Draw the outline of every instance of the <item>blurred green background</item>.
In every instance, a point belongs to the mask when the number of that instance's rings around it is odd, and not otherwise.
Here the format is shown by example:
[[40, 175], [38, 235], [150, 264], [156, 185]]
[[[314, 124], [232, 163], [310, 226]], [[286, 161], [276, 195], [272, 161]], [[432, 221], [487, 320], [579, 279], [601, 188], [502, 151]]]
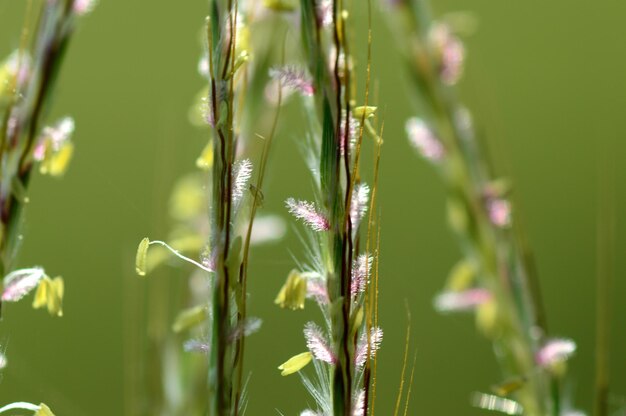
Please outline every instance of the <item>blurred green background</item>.
[[[29, 302], [4, 307], [0, 341], [10, 360], [0, 383], [0, 403], [21, 400], [49, 403], [58, 415], [136, 415], [138, 395], [148, 390], [143, 361], [149, 354], [149, 337], [159, 330], [144, 325], [145, 317], [170, 313], [177, 301], [170, 296], [186, 284], [186, 274], [170, 268], [140, 281], [134, 274], [134, 255], [138, 241], [144, 236], [165, 237], [169, 227], [168, 196], [177, 178], [194, 169], [193, 162], [204, 144], [204, 134], [188, 124], [187, 111], [202, 82], [196, 71], [199, 48], [198, 33], [208, 9], [206, 0], [180, 2], [125, 0], [103, 0], [95, 12], [81, 24], [65, 61], [51, 117], [70, 114], [77, 120], [76, 157], [62, 181], [39, 176], [33, 181], [19, 265], [43, 264], [52, 275], [62, 274], [66, 280], [65, 316], [60, 320], [30, 309]], [[575, 405], [590, 411], [593, 385], [597, 199], [601, 148], [607, 143], [616, 162], [616, 258], [613, 302], [612, 381], [617, 400], [626, 392], [624, 313], [625, 274], [626, 226], [620, 215], [626, 202], [625, 140], [626, 122], [626, 54], [622, 53], [620, 39], [626, 39], [626, 2], [447, 0], [434, 3], [437, 14], [461, 10], [473, 13], [480, 23], [475, 34], [467, 39], [468, 63], [460, 87], [462, 98], [472, 112], [478, 132], [488, 141], [498, 172], [514, 178], [518, 213], [522, 215], [537, 261], [552, 336], [570, 336], [578, 342], [578, 352], [571, 362], [568, 386]], [[411, 415], [477, 415], [487, 413], [469, 407], [469, 394], [500, 381], [489, 342], [475, 332], [471, 316], [440, 316], [433, 311], [432, 299], [460, 254], [444, 220], [444, 188], [433, 170], [410, 150], [404, 132], [404, 120], [414, 113], [406, 95], [408, 83], [385, 22], [377, 10], [374, 20], [373, 71], [385, 116], [386, 136], [381, 172], [382, 240], [380, 313], [385, 334], [379, 362], [378, 415], [390, 415], [398, 387], [408, 307], [412, 317], [412, 345], [417, 351], [416, 375], [411, 395]], [[316, 314], [313, 307], [292, 314], [274, 307], [273, 298], [292, 265], [290, 250], [298, 253], [296, 236], [291, 231], [283, 242], [253, 250], [250, 291], [250, 312], [264, 320], [263, 330], [250, 338], [246, 360], [251, 372], [249, 415], [294, 415], [311, 403], [297, 377], [281, 377], [275, 366], [304, 348], [301, 325]], [[273, 152], [266, 191], [266, 211], [285, 214], [282, 201], [289, 196], [308, 197], [302, 191], [309, 183], [300, 160], [286, 116]], [[0, 52], [5, 56], [18, 45], [25, 1], [0, 0]]]

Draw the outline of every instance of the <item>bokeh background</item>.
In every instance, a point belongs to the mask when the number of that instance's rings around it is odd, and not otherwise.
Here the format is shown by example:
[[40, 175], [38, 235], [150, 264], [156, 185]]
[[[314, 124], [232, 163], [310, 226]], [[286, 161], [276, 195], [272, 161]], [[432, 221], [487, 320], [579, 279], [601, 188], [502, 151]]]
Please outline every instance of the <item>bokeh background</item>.
[[[144, 361], [150, 354], [149, 338], [160, 330], [145, 323], [147, 317], [170, 313], [187, 275], [170, 267], [142, 281], [134, 275], [134, 256], [138, 240], [147, 235], [156, 238], [168, 234], [168, 196], [178, 177], [194, 170], [194, 160], [205, 143], [204, 133], [190, 126], [186, 112], [202, 83], [196, 69], [200, 48], [198, 33], [208, 9], [205, 0], [178, 2], [134, 0], [105, 0], [79, 27], [63, 69], [51, 117], [70, 114], [77, 120], [76, 156], [66, 176], [60, 181], [41, 176], [33, 180], [19, 265], [43, 264], [51, 274], [62, 274], [66, 280], [65, 316], [60, 320], [30, 309], [29, 302], [4, 307], [0, 330], [0, 344], [11, 360], [0, 381], [0, 403], [22, 400], [47, 402], [60, 415], [137, 415], [139, 396], [149, 390]], [[608, 146], [615, 161], [616, 259], [613, 297], [612, 380], [616, 401], [626, 393], [624, 313], [626, 224], [621, 217], [626, 201], [626, 143], [623, 139], [626, 128], [626, 58], [619, 39], [626, 39], [626, 2], [439, 0], [433, 5], [437, 15], [460, 10], [473, 13], [478, 23], [477, 31], [466, 40], [468, 55], [466, 74], [460, 85], [461, 97], [473, 113], [478, 132], [486, 138], [498, 172], [514, 179], [518, 213], [522, 216], [536, 259], [552, 335], [572, 337], [578, 342], [578, 352], [571, 361], [568, 385], [575, 406], [591, 409], [594, 365], [594, 323], [599, 169], [606, 161], [599, 150]], [[399, 384], [408, 306], [411, 316], [412, 347], [418, 352], [409, 415], [477, 415], [486, 413], [469, 406], [470, 392], [486, 389], [499, 380], [490, 345], [475, 332], [471, 316], [440, 316], [433, 311], [432, 300], [460, 253], [444, 222], [444, 188], [433, 170], [410, 150], [403, 130], [404, 120], [414, 113], [406, 94], [409, 85], [383, 17], [377, 10], [374, 17], [373, 72], [386, 122], [386, 137], [381, 172], [382, 242], [380, 310], [385, 337], [379, 358], [378, 414], [390, 414]], [[283, 242], [255, 249], [252, 259], [250, 312], [264, 320], [262, 331], [249, 338], [247, 360], [251, 373], [249, 415], [295, 415], [311, 401], [296, 377], [281, 377], [275, 366], [303, 349], [302, 324], [315, 315], [314, 308], [291, 314], [274, 307], [273, 298], [292, 265], [290, 249], [297, 253], [297, 239], [291, 230]], [[290, 195], [303, 196], [304, 172], [286, 116], [273, 152], [266, 191], [266, 211], [285, 214], [282, 201]], [[25, 1], [0, 0], [0, 53], [4, 56], [18, 45]]]

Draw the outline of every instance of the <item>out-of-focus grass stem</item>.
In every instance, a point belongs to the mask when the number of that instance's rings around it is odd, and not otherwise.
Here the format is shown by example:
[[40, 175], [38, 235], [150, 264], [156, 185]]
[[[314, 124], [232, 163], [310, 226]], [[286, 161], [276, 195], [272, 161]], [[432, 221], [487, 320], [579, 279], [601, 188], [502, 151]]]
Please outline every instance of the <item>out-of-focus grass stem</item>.
[[615, 239], [614, 233], [616, 221], [615, 212], [615, 189], [614, 185], [615, 167], [611, 151], [611, 142], [601, 144], [599, 163], [599, 184], [597, 219], [597, 260], [596, 316], [595, 361], [596, 368], [595, 381], [594, 416], [605, 416], [609, 415], [608, 404], [610, 372], [610, 358], [609, 345], [611, 325], [611, 282], [614, 271], [613, 267]]

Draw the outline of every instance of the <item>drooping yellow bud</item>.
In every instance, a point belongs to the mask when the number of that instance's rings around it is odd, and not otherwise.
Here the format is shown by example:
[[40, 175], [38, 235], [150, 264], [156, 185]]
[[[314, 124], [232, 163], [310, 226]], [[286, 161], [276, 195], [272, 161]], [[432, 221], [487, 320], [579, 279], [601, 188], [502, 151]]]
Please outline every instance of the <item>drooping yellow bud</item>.
[[275, 304], [279, 305], [282, 308], [288, 308], [292, 310], [303, 309], [306, 296], [307, 284], [306, 279], [302, 277], [301, 273], [296, 270], [292, 270], [288, 276], [285, 283], [280, 290], [275, 300]]
[[34, 309], [38, 309], [47, 305], [47, 300], [51, 289], [50, 286], [50, 280], [48, 277], [44, 277], [38, 285], [34, 298], [34, 300], [32, 305]]
[[[196, 220], [198, 216], [205, 215], [207, 193], [204, 189], [205, 179], [201, 173], [195, 172], [186, 176], [177, 181], [169, 201], [169, 211], [171, 215], [175, 220], [187, 222]], [[212, 148], [209, 142], [207, 146]]]
[[467, 259], [462, 259], [453, 267], [448, 276], [447, 281], [447, 288], [448, 290], [457, 292], [465, 290], [471, 287], [475, 279], [476, 273], [476, 268], [474, 264]]
[[296, 7], [293, 0], [264, 0], [264, 6], [269, 9], [274, 11], [281, 12], [289, 12], [294, 11]]
[[497, 306], [493, 298], [483, 303], [477, 307], [476, 314], [476, 324], [478, 328], [483, 334], [489, 338], [493, 338], [495, 334], [496, 325], [497, 321]]
[[175, 333], [179, 333], [186, 330], [198, 325], [204, 322], [206, 318], [207, 314], [207, 310], [204, 305], [201, 305], [186, 309], [180, 312], [176, 318], [172, 328]]
[[377, 107], [373, 106], [360, 106], [354, 108], [353, 113], [354, 118], [358, 119], [362, 119], [364, 116], [366, 119], [372, 117], [376, 114]]
[[515, 377], [493, 386], [492, 385], [491, 389], [493, 393], [499, 396], [507, 396], [523, 387], [528, 380], [526, 377]]
[[40, 282], [37, 288], [32, 307], [38, 309], [45, 306], [51, 315], [60, 317], [63, 316], [62, 306], [64, 293], [64, 282], [61, 276], [51, 279], [46, 275]]
[[295, 373], [299, 371], [309, 363], [311, 362], [312, 358], [312, 354], [309, 352], [305, 352], [299, 354], [292, 357], [284, 363], [279, 366], [278, 369], [281, 370], [281, 375], [286, 376]]
[[200, 169], [204, 171], [208, 171], [212, 169], [213, 165], [214, 156], [213, 145], [212, 141], [209, 141], [206, 145], [202, 151], [200, 155], [196, 160], [196, 166]]
[[64, 282], [62, 277], [58, 276], [50, 281], [50, 290], [48, 296], [47, 303], [47, 307], [48, 311], [51, 315], [60, 317], [63, 316], [63, 310], [62, 310], [64, 291]]
[[40, 166], [40, 172], [43, 174], [48, 174], [52, 176], [62, 176], [66, 171], [74, 151], [74, 144], [68, 141], [63, 143], [62, 147], [58, 151], [50, 153], [42, 162]]
[[447, 212], [448, 220], [449, 224], [453, 230], [461, 234], [466, 233], [469, 227], [469, 220], [467, 212], [462, 202], [457, 198], [449, 198], [447, 202]]
[[557, 360], [557, 361], [550, 363], [547, 368], [550, 373], [556, 378], [558, 379], [562, 378], [567, 374], [567, 370], [568, 364], [566, 360]]
[[40, 409], [35, 412], [34, 416], [55, 416], [54, 414], [48, 406], [43, 403], [40, 403], [39, 408]]
[[140, 276], [146, 276], [146, 261], [148, 249], [151, 241], [147, 238], [143, 238], [140, 243], [136, 255], [136, 273]]
[[250, 59], [250, 56], [247, 50], [242, 50], [238, 57], [236, 59], [233, 65], [233, 68], [231, 72], [229, 77], [227, 77], [227, 79], [235, 75], [239, 68], [244, 64]]

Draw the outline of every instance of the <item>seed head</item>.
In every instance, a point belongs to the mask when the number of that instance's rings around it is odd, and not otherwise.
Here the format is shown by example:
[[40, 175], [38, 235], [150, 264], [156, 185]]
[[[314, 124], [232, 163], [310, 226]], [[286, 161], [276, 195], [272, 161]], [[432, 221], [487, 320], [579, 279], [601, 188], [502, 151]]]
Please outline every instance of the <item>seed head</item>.
[[430, 33], [430, 40], [434, 49], [438, 56], [440, 65], [439, 72], [442, 82], [448, 85], [454, 85], [462, 75], [465, 55], [465, 50], [462, 43], [452, 32], [449, 26], [442, 23], [438, 23], [433, 26]]
[[233, 184], [232, 195], [233, 203], [239, 202], [243, 196], [247, 188], [248, 182], [251, 176], [252, 172], [252, 164], [249, 159], [245, 159], [236, 163], [233, 170]]
[[293, 198], [286, 199], [286, 205], [290, 213], [296, 217], [296, 218], [301, 220], [306, 224], [314, 231], [326, 231], [330, 229], [330, 224], [326, 217], [320, 213], [314, 203], [300, 200], [296, 200]]
[[326, 338], [323, 334], [321, 329], [314, 322], [308, 322], [305, 326], [304, 333], [307, 345], [307, 347], [313, 356], [317, 359], [331, 364], [335, 364], [338, 361], [328, 343]]
[[307, 278], [307, 297], [312, 298], [316, 300], [319, 305], [325, 305], [329, 303], [329, 299], [328, 294], [326, 282], [320, 277], [316, 277], [312, 278]]
[[[357, 368], [363, 367], [368, 359], [373, 359], [382, 342], [383, 334], [382, 328], [376, 327], [375, 328], [371, 328], [369, 340], [369, 348], [368, 345], [367, 333], [365, 332], [362, 334], [357, 345], [355, 356], [355, 364]], [[370, 353], [368, 357], [368, 347]]]
[[576, 343], [570, 339], [552, 339], [545, 344], [536, 354], [536, 360], [537, 364], [543, 367], [547, 367], [557, 363], [565, 361], [573, 355], [576, 350]]
[[294, 65], [287, 65], [287, 66], [271, 68], [269, 72], [270, 77], [281, 84], [283, 88], [287, 88], [300, 93], [305, 96], [310, 96], [314, 94], [314, 88], [312, 82], [304, 70]]
[[439, 295], [435, 299], [435, 309], [440, 312], [452, 312], [470, 310], [492, 299], [492, 295], [488, 290], [481, 288], [473, 288], [459, 292], [445, 292]]
[[439, 139], [435, 135], [434, 133], [422, 119], [415, 117], [407, 120], [405, 128], [411, 144], [414, 146], [423, 157], [433, 162], [437, 162], [441, 161], [445, 154], [445, 150]]
[[93, 11], [96, 6], [98, 2], [97, 0], [75, 0], [73, 4], [73, 12], [78, 16], [83, 16]]
[[360, 389], [356, 395], [355, 395], [352, 414], [354, 416], [365, 416], [365, 391], [364, 389]]
[[15, 302], [20, 300], [38, 286], [45, 275], [44, 269], [40, 267], [29, 268], [16, 270], [10, 273], [5, 277], [3, 282], [4, 288], [1, 297], [3, 301], [11, 302]]
[[316, 5], [316, 9], [318, 21], [322, 26], [327, 27], [333, 24], [333, 2], [330, 0], [317, 0]]
[[498, 227], [503, 228], [510, 226], [511, 222], [511, 207], [510, 202], [505, 199], [499, 198], [493, 198], [487, 199], [487, 209], [489, 218], [492, 223]]
[[373, 256], [366, 254], [361, 254], [353, 261], [352, 270], [351, 293], [352, 297], [355, 297], [364, 292], [368, 282], [373, 261]]

